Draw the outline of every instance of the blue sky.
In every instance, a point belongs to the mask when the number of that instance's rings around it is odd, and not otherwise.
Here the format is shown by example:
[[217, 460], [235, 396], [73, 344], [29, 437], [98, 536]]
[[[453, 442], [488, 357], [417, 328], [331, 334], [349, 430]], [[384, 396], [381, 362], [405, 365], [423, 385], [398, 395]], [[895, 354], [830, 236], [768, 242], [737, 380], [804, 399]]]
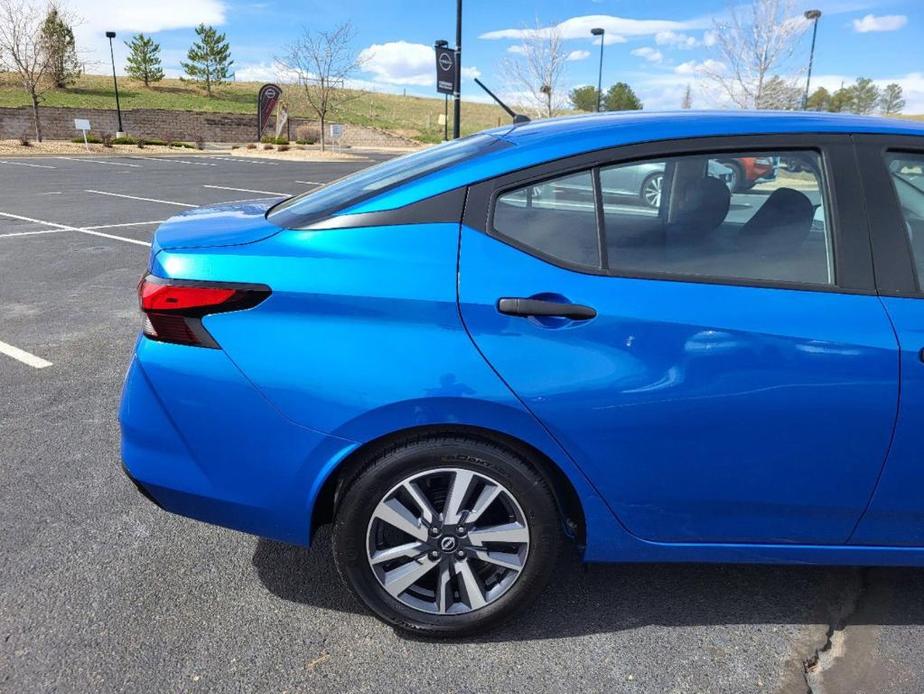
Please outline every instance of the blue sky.
[[[357, 82], [372, 90], [434, 95], [432, 42], [439, 37], [453, 41], [455, 4], [452, 0], [326, 0], [163, 0], [131, 3], [124, 0], [70, 0], [71, 8], [83, 18], [77, 37], [89, 60], [108, 68], [108, 50], [102, 32], [111, 27], [125, 37], [138, 30], [153, 34], [162, 46], [167, 74], [179, 74], [179, 64], [194, 36], [192, 27], [200, 21], [220, 26], [230, 40], [238, 79], [272, 79], [281, 76], [273, 61], [302, 28], [325, 29], [349, 19], [356, 29], [355, 48], [367, 58]], [[467, 77], [463, 86], [464, 96], [484, 100], [470, 77], [477, 76], [503, 92], [497, 68], [518, 42], [517, 31], [534, 25], [558, 25], [570, 56], [563, 80], [567, 86], [596, 83], [599, 47], [592, 42], [588, 29], [596, 24], [607, 29], [607, 43], [604, 47], [604, 83], [628, 81], [650, 109], [677, 108], [688, 83], [693, 87], [695, 108], [722, 106], [722, 98], [702, 79], [702, 63], [716, 57], [709, 45], [713, 22], [727, 12], [726, 0], [469, 0], [465, 1], [463, 59]], [[813, 84], [834, 88], [861, 75], [883, 82], [896, 81], [903, 85], [909, 113], [924, 113], [924, 0], [809, 0], [794, 5], [798, 13], [813, 6], [821, 10]], [[808, 34], [793, 59], [792, 70], [802, 70], [808, 55]], [[117, 63], [124, 63], [125, 47], [117, 47]]]

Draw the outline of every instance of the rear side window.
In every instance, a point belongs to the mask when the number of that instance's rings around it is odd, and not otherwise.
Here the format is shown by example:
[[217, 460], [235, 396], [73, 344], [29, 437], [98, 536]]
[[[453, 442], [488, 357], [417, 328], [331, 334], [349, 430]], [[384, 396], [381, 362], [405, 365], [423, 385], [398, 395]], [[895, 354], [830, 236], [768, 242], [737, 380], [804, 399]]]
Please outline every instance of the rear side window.
[[924, 154], [889, 153], [886, 155], [888, 168], [901, 208], [916, 269], [918, 288], [922, 290], [922, 278], [924, 278]]
[[[594, 169], [503, 193], [495, 203], [494, 231], [542, 255], [578, 265], [603, 269], [614, 275], [707, 278], [745, 283], [749, 280], [817, 285], [834, 284], [833, 250], [826, 206], [826, 186], [820, 154], [810, 151], [704, 154], [648, 160], [596, 168], [600, 185], [594, 186]], [[597, 220], [596, 207], [603, 212]]]
[[599, 242], [596, 215], [593, 178], [591, 172], [587, 171], [517, 189], [501, 195], [496, 202], [494, 216], [494, 227], [497, 232], [530, 249], [564, 262], [590, 268], [600, 268]]
[[390, 160], [337, 180], [320, 188], [287, 199], [271, 208], [267, 215], [269, 221], [283, 228], [295, 229], [303, 227], [362, 200], [414, 179], [482, 154], [509, 146], [509, 144], [489, 135], [473, 135]]

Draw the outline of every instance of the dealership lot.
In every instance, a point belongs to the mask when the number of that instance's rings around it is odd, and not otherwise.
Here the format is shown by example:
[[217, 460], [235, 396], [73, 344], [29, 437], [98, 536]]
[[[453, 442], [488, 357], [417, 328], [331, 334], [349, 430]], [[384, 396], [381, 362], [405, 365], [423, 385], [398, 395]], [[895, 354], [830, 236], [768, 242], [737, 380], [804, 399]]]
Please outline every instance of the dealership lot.
[[140, 323], [133, 290], [146, 265], [149, 241], [159, 221], [199, 205], [303, 192], [387, 156], [372, 154], [360, 162], [300, 163], [210, 155], [29, 158], [0, 160], [0, 543], [0, 691], [420, 691], [433, 688], [451, 691], [806, 691], [803, 664], [834, 635], [831, 653], [847, 653], [823, 674], [826, 691], [924, 691], [919, 655], [924, 644], [924, 591], [921, 571], [840, 568], [709, 566], [581, 566], [574, 555], [563, 557], [555, 582], [518, 621], [487, 636], [458, 643], [434, 643], [401, 637], [362, 611], [339, 582], [330, 557], [328, 533], [323, 529], [310, 552], [167, 515], [143, 499], [120, 472], [116, 415], [121, 382]]

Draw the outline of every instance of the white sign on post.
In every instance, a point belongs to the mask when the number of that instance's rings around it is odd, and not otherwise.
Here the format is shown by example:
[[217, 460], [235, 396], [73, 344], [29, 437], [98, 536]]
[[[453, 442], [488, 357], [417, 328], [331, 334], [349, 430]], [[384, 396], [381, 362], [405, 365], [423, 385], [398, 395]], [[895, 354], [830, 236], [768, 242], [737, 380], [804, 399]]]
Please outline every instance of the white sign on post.
[[89, 152], [89, 147], [87, 139], [87, 132], [91, 130], [90, 120], [86, 119], [74, 119], [74, 125], [75, 129], [82, 131], [85, 147]]
[[336, 145], [339, 147], [341, 143], [340, 142], [343, 132], [343, 128], [342, 124], [330, 124], [330, 131], [331, 139], [335, 141]]

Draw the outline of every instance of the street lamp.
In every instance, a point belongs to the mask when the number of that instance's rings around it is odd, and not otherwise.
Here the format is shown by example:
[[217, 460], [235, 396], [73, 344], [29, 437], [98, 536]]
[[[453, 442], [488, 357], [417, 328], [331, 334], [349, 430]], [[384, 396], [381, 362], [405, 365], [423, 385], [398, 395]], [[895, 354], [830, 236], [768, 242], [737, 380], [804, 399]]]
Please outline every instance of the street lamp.
[[597, 27], [591, 29], [591, 35], [600, 37], [600, 51], [598, 77], [598, 84], [596, 106], [596, 111], [600, 112], [601, 108], [602, 90], [602, 74], [603, 56], [604, 36], [605, 32], [604, 28]]
[[120, 105], [116, 73], [112, 40], [116, 37], [116, 33], [113, 31], [107, 31], [105, 34], [109, 40], [113, 74], [115, 96], [116, 102], [118, 125], [118, 130], [115, 137], [124, 137]]
[[812, 71], [817, 31], [818, 20], [823, 13], [817, 9], [813, 9], [805, 12], [804, 17], [808, 20], [813, 22], [813, 31], [809, 62], [805, 89], [803, 101], [803, 110], [806, 110], [809, 96], [810, 83]]

